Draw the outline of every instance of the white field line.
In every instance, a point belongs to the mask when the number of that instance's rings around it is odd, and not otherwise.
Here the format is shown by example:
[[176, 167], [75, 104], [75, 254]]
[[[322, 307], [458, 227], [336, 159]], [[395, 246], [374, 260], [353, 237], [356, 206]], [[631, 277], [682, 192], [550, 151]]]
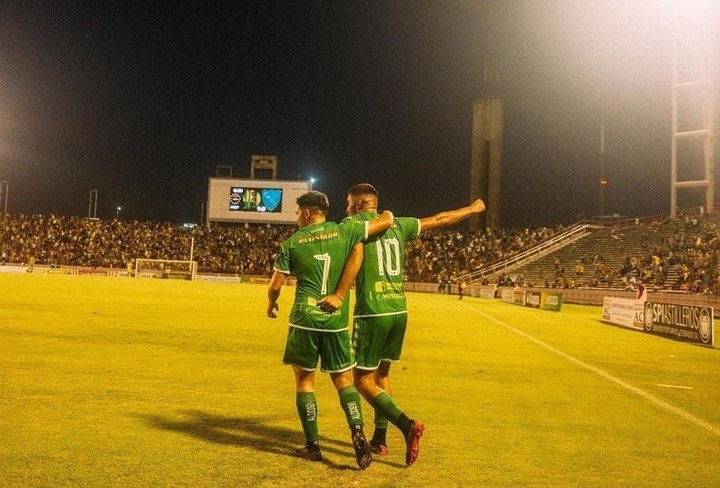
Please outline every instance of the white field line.
[[662, 384], [661, 384], [656, 384], [656, 386], [673, 389], [691, 390], [695, 389], [692, 387], [678, 385]]
[[698, 426], [702, 427], [716, 436], [720, 436], [720, 429], [706, 421], [682, 409], [668, 403], [652, 394], [632, 385], [621, 379], [601, 369], [586, 363], [538, 339], [527, 333], [497, 319], [483, 312], [468, 304], [463, 304], [488, 320], [509, 330], [531, 341], [545, 349], [569, 361], [600, 376], [637, 395], [646, 399], [660, 407], [677, 415]]

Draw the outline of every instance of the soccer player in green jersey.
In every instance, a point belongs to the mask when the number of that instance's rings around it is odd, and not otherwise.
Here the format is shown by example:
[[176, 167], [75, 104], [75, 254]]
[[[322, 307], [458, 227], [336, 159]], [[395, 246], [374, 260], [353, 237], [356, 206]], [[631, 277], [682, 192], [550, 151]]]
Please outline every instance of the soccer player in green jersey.
[[[321, 461], [317, 418], [318, 410], [314, 392], [315, 370], [320, 359], [322, 371], [328, 373], [338, 393], [349, 427], [358, 466], [363, 470], [371, 463], [372, 457], [363, 430], [363, 419], [359, 394], [353, 383], [352, 369], [355, 365], [348, 329], [349, 310], [347, 297], [349, 288], [361, 264], [362, 242], [370, 236], [386, 230], [393, 222], [392, 212], [384, 212], [380, 218], [369, 221], [348, 221], [339, 224], [325, 221], [329, 205], [326, 194], [311, 190], [297, 198], [297, 221], [299, 229], [282, 244], [274, 265], [274, 271], [268, 289], [267, 316], [276, 319], [278, 307], [277, 301], [287, 276], [293, 274], [297, 280], [294, 302], [290, 312], [288, 332], [283, 362], [292, 365], [296, 387], [296, 404], [307, 443], [295, 452], [298, 456], [315, 461]], [[329, 313], [318, 306], [318, 302], [329, 293], [335, 293], [336, 302], [345, 302]]]
[[[369, 444], [372, 452], [381, 455], [387, 455], [386, 433], [388, 420], [400, 429], [406, 441], [406, 465], [412, 465], [419, 455], [419, 441], [425, 429], [422, 421], [411, 419], [400, 410], [391, 396], [390, 373], [391, 362], [400, 360], [408, 317], [406, 300], [403, 287], [403, 272], [405, 257], [405, 243], [416, 238], [422, 233], [433, 229], [452, 225], [486, 209], [483, 201], [478, 199], [469, 206], [421, 219], [406, 217], [397, 217], [390, 229], [365, 242], [362, 267], [356, 279], [356, 301], [354, 315], [353, 342], [357, 363], [354, 373], [355, 384], [362, 395], [375, 409], [375, 432]], [[364, 222], [377, 217], [378, 192], [372, 185], [364, 183], [353, 186], [348, 192], [347, 205], [348, 221]], [[336, 297], [328, 296], [321, 305], [329, 309], [342, 305]]]

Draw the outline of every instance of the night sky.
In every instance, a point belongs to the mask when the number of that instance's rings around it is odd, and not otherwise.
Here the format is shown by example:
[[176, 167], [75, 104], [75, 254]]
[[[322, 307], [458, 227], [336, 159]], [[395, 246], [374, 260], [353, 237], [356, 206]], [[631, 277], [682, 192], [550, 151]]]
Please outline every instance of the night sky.
[[401, 215], [425, 216], [469, 203], [472, 102], [489, 92], [482, 73], [490, 66], [500, 74], [496, 92], [505, 102], [501, 219], [504, 226], [567, 224], [598, 213], [600, 123], [606, 120], [606, 211], [634, 217], [669, 212], [672, 22], [668, 2], [604, 0], [442, 1], [242, 2], [3, 2], [0, 6], [0, 179], [9, 181], [9, 213], [48, 213], [87, 216], [90, 189], [98, 191], [98, 217], [108, 219], [122, 206], [121, 219], [198, 223], [209, 180], [218, 165], [232, 165], [234, 177], [249, 178], [251, 154], [277, 154], [280, 179], [317, 178], [316, 188], [329, 194], [333, 220], [343, 217], [345, 190], [354, 183], [371, 182], [381, 191], [381, 206]]

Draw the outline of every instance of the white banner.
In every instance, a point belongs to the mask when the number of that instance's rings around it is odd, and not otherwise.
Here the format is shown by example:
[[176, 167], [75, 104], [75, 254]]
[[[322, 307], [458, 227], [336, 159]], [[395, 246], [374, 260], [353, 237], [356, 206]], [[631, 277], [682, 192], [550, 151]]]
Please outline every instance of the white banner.
[[615, 297], [604, 297], [603, 302], [602, 320], [609, 323], [639, 330], [643, 330], [643, 322], [642, 318], [644, 302], [639, 300]]

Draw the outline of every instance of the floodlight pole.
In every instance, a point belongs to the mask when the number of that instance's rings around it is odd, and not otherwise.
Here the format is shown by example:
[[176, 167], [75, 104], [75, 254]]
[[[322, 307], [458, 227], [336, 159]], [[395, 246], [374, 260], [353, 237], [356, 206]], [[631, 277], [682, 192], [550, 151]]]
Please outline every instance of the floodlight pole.
[[603, 123], [600, 130], [600, 159], [599, 202], [599, 215], [605, 215], [606, 198], [605, 194], [607, 183], [605, 175], [605, 124]]
[[90, 192], [89, 201], [88, 214], [88, 218], [96, 218], [97, 210], [97, 201], [98, 195], [97, 190], [93, 189]]
[[0, 181], [0, 204], [3, 208], [2, 215], [7, 215], [8, 194], [9, 190], [9, 181]]

